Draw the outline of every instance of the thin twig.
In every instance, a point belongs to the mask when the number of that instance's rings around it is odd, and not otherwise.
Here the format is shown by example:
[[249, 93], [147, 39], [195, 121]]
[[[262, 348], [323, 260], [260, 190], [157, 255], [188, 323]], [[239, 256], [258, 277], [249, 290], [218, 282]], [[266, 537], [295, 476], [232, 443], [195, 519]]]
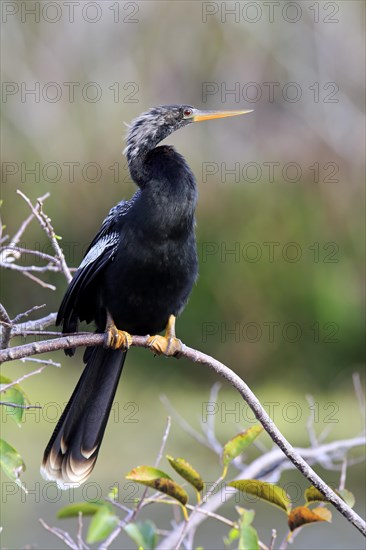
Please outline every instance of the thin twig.
[[[222, 446], [217, 439], [215, 433], [215, 415], [208, 415], [207, 422], [207, 426], [203, 425], [203, 421], [201, 421], [201, 425], [202, 429], [206, 427], [205, 434], [208, 442], [211, 448], [216, 454], [221, 455], [223, 447]], [[218, 396], [220, 390], [222, 385], [220, 382], [216, 382], [212, 387], [210, 392], [209, 403], [217, 404]]]
[[0, 322], [3, 326], [2, 330], [1, 341], [1, 349], [6, 349], [9, 344], [10, 339], [11, 335], [12, 323], [10, 318], [6, 310], [2, 304], [0, 304]]
[[61, 367], [61, 363], [55, 362], [53, 360], [49, 359], [49, 360], [44, 359], [40, 359], [29, 357], [24, 358], [19, 360], [23, 363], [28, 362], [33, 362], [49, 366]]
[[276, 529], [272, 529], [271, 540], [270, 544], [268, 548], [268, 550], [274, 550], [274, 545], [277, 537], [277, 533]]
[[[208, 517], [215, 519], [231, 527], [235, 527], [235, 523], [231, 520], [213, 512], [210, 512], [202, 508], [197, 508], [197, 513], [202, 514], [203, 514]], [[196, 510], [196, 506], [186, 504], [186, 508], [192, 511]]]
[[[217, 488], [222, 482], [224, 478], [221, 475], [212, 485], [208, 492], [206, 493], [201, 502], [197, 503], [192, 512], [189, 519], [191, 522], [198, 511], [208, 500]], [[175, 547], [174, 546], [175, 550], [179, 550], [180, 547], [187, 533], [188, 522], [184, 522], [181, 532]]]
[[318, 442], [314, 427], [314, 412], [315, 402], [313, 396], [307, 393], [306, 398], [309, 405], [310, 412], [306, 423], [308, 433], [310, 442], [313, 447], [314, 447], [318, 446]]
[[35, 272], [41, 273], [48, 272], [59, 272], [60, 270], [58, 266], [48, 264], [44, 266], [36, 266], [32, 265], [28, 266], [21, 266], [17, 264], [5, 262], [0, 262], [0, 266], [5, 268], [8, 269], [18, 271], [22, 273]]
[[[33, 219], [34, 219], [35, 215], [33, 212], [29, 216], [21, 225], [19, 229], [14, 236], [11, 241], [10, 246], [16, 246], [19, 242], [25, 230], [29, 224]], [[41, 197], [38, 198], [37, 201], [42, 202], [48, 198], [50, 197], [50, 193], [48, 191], [46, 194]], [[39, 210], [39, 205], [35, 206], [35, 210]]]
[[39, 222], [42, 228], [46, 233], [49, 238], [58, 259], [60, 263], [60, 267], [66, 278], [68, 283], [72, 280], [72, 276], [70, 271], [68, 267], [63, 253], [57, 241], [56, 236], [49, 217], [44, 214], [42, 210], [42, 202], [39, 198], [37, 201], [39, 208], [34, 207], [32, 203], [28, 197], [19, 190], [16, 192], [25, 200], [35, 216]]
[[[101, 550], [106, 550], [120, 533], [124, 527], [136, 517], [144, 505], [144, 501], [148, 492], [148, 488], [145, 488], [142, 497], [134, 510], [130, 510], [126, 517], [120, 521], [112, 533], [110, 534], [101, 547]], [[167, 424], [163, 436], [161, 446], [158, 453], [155, 463], [155, 467], [157, 467], [162, 457], [164, 450], [169, 434], [171, 426], [171, 419], [169, 415], [167, 418]]]
[[169, 415], [167, 418], [167, 422], [165, 431], [162, 440], [161, 446], [158, 454], [154, 464], [155, 468], [157, 468], [163, 455], [167, 440], [170, 432], [171, 426], [171, 418]]
[[[55, 257], [46, 253], [36, 250], [15, 246], [11, 245], [4, 245], [2, 248], [1, 253], [7, 257], [6, 253], [10, 254], [15, 252], [20, 254], [18, 255], [25, 254], [33, 255], [35, 256], [53, 263], [58, 263], [58, 259]], [[19, 257], [17, 254], [17, 258]]]
[[348, 463], [347, 456], [345, 456], [343, 461], [342, 464], [340, 480], [339, 485], [339, 489], [340, 491], [344, 489], [345, 489], [346, 480], [347, 470]]
[[160, 400], [173, 417], [175, 418], [184, 431], [193, 437], [196, 441], [210, 449], [212, 448], [206, 438], [199, 432], [193, 428], [191, 426], [180, 414], [171, 404], [167, 396], [163, 394], [160, 396]]
[[79, 511], [78, 518], [78, 525], [77, 538], [78, 546], [80, 550], [84, 550], [88, 549], [88, 547], [83, 540], [82, 534], [83, 526], [83, 516], [82, 512]]
[[354, 372], [356, 373], [353, 373], [353, 383], [356, 396], [358, 402], [362, 420], [363, 420], [363, 427], [365, 430], [366, 424], [366, 414], [365, 399], [365, 395], [363, 390], [361, 381], [360, 376], [358, 372]]
[[47, 288], [54, 291], [56, 290], [56, 287], [54, 285], [46, 283], [34, 275], [26, 271], [20, 273], [26, 277], [30, 279], [34, 282], [35, 282], [44, 288]]
[[28, 310], [17, 315], [12, 320], [12, 324], [14, 325], [20, 321], [23, 317], [27, 317], [32, 313], [37, 310], [42, 309], [47, 305], [45, 304], [41, 304], [43, 305], [38, 305], [34, 306]]
[[28, 409], [42, 409], [42, 406], [38, 405], [22, 405], [14, 403], [0, 401], [0, 405], [8, 406], [10, 407], [23, 409], [27, 410]]
[[39, 374], [49, 365], [44, 365], [38, 369], [29, 373], [25, 374], [17, 379], [17, 380], [11, 382], [11, 383], [4, 385], [1, 386], [1, 390], [0, 391], [1, 393], [6, 391], [10, 388], [18, 384], [24, 380], [34, 375]]
[[17, 324], [12, 327], [12, 332], [16, 333], [21, 330], [21, 331], [34, 330], [41, 330], [55, 324], [57, 315], [57, 313], [52, 313], [40, 319], [27, 321], [26, 323]]
[[[281, 433], [262, 406], [256, 396], [240, 377], [225, 365], [208, 355], [183, 345], [180, 355], [196, 363], [205, 365], [225, 379], [238, 391], [254, 413], [274, 442], [297, 468], [356, 529], [366, 536], [366, 522], [340, 498], [312, 469]], [[104, 334], [78, 335], [74, 335], [49, 341], [39, 342], [0, 351], [0, 362], [17, 358], [17, 359], [34, 354], [52, 351], [58, 349], [67, 349], [79, 346], [102, 345], [104, 340]], [[132, 346], [149, 347], [147, 336], [132, 336]]]
[[61, 540], [70, 548], [74, 550], [79, 550], [79, 547], [67, 532], [62, 530], [58, 528], [49, 526], [41, 517], [39, 521], [44, 528], [45, 529], [53, 534]]

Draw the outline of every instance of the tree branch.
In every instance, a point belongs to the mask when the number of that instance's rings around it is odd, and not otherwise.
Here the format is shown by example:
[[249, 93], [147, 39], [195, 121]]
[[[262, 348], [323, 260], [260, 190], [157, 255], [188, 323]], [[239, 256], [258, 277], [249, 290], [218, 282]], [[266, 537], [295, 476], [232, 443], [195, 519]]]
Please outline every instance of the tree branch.
[[[314, 471], [284, 437], [275, 425], [254, 394], [241, 378], [225, 365], [213, 358], [203, 353], [188, 347], [183, 344], [180, 356], [188, 359], [195, 363], [205, 365], [227, 380], [240, 394], [246, 402], [271, 438], [293, 464], [334, 506], [347, 520], [366, 537], [366, 524], [361, 517], [352, 510]], [[104, 340], [104, 334], [87, 334], [73, 334], [52, 340], [32, 343], [0, 351], [0, 363], [7, 361], [24, 358], [31, 355], [82, 346], [89, 346], [102, 345]], [[148, 348], [148, 336], [133, 336], [132, 346]]]

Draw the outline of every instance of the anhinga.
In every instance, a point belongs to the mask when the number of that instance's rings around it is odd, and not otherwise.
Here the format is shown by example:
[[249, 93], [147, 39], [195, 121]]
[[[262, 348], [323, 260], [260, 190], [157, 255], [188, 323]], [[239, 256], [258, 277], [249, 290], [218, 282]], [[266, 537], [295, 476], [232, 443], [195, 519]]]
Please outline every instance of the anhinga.
[[[41, 472], [46, 479], [53, 480], [62, 488], [77, 486], [88, 478], [95, 464], [132, 334], [156, 334], [165, 330], [165, 336], [150, 336], [151, 350], [157, 354], [174, 355], [179, 352], [180, 342], [175, 336], [175, 319], [183, 310], [198, 274], [198, 266], [195, 238], [195, 212], [197, 197], [197, 186], [194, 176], [184, 158], [171, 146], [157, 146], [159, 142], [176, 130], [194, 122], [244, 114], [251, 111], [200, 111], [188, 105], [170, 105], [152, 108], [133, 121], [129, 128], [125, 150], [131, 175], [139, 189], [129, 201], [122, 201], [112, 208], [88, 249], [65, 294], [57, 316], [57, 324], [62, 323], [63, 333], [77, 332], [79, 321], [95, 322], [97, 332], [105, 333], [105, 347], [88, 347], [84, 354], [85, 369], [55, 429], [44, 454]], [[68, 349], [65, 354], [73, 355], [75, 350]]]

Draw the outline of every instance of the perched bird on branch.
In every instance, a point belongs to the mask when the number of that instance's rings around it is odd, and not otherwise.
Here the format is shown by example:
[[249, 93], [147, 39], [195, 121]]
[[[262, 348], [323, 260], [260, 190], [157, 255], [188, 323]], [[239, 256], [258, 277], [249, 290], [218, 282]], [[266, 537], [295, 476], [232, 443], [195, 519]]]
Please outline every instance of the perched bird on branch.
[[[244, 114], [252, 111], [200, 111], [188, 105], [170, 105], [153, 108], [136, 118], [129, 127], [125, 152], [132, 178], [139, 188], [130, 200], [121, 202], [112, 208], [89, 247], [65, 294], [58, 313], [57, 324], [62, 324], [63, 333], [77, 332], [79, 321], [94, 322], [98, 333], [105, 333], [105, 346], [87, 348], [84, 354], [85, 369], [56, 427], [45, 451], [41, 471], [46, 480], [55, 480], [62, 489], [80, 485], [87, 479], [95, 464], [131, 338], [130, 334], [150, 335], [150, 347], [154, 354], [178, 355], [182, 343], [175, 337], [175, 320], [184, 308], [198, 274], [198, 266], [195, 237], [195, 211], [197, 199], [197, 187], [195, 178], [184, 158], [170, 145], [156, 146], [174, 131], [195, 122]], [[73, 355], [76, 350], [66, 350], [66, 355]], [[157, 335], [165, 329], [165, 336]]]

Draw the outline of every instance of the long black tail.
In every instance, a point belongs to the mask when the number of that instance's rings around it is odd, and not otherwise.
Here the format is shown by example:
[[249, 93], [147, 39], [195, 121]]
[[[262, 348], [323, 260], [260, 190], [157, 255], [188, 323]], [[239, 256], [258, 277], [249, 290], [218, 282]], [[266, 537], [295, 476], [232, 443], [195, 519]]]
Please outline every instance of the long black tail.
[[114, 397], [126, 356], [127, 351], [105, 349], [101, 347], [86, 350], [86, 365], [81, 377], [54, 431], [45, 451], [41, 469], [42, 476], [46, 479], [56, 481], [60, 488], [67, 489], [74, 486], [78, 486], [88, 478], [95, 464], [109, 416]]

